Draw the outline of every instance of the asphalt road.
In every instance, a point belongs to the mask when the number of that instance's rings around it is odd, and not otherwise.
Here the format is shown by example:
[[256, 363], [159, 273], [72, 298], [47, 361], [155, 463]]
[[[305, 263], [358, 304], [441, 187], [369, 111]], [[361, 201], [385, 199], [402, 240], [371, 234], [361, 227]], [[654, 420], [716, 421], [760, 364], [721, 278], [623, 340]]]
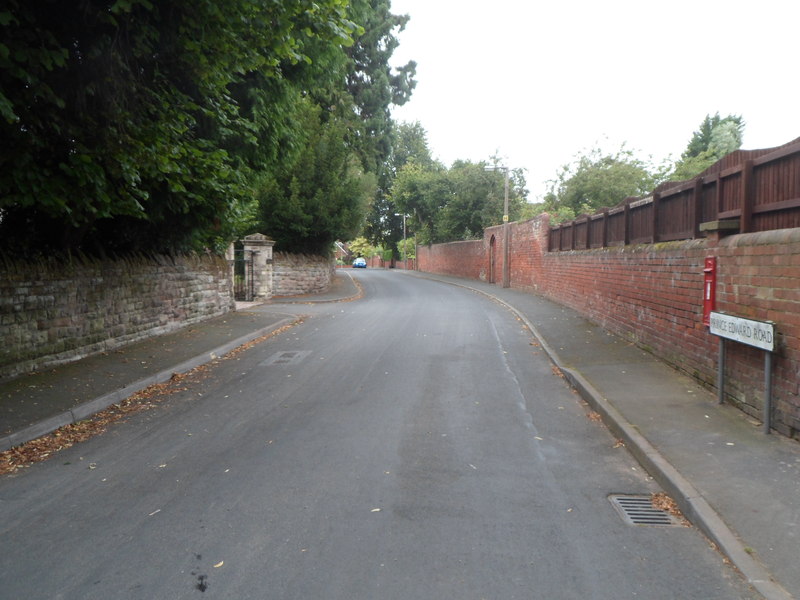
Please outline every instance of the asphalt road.
[[476, 293], [392, 271], [358, 272], [366, 297], [356, 302], [291, 308], [310, 314], [302, 324], [214, 366], [165, 403], [45, 462], [0, 480], [0, 599], [164, 599], [201, 598], [300, 600], [425, 599], [731, 599], [756, 597], [693, 527], [637, 527], [625, 523], [608, 500], [609, 493], [648, 494], [657, 488], [558, 376], [529, 333], [507, 310]]

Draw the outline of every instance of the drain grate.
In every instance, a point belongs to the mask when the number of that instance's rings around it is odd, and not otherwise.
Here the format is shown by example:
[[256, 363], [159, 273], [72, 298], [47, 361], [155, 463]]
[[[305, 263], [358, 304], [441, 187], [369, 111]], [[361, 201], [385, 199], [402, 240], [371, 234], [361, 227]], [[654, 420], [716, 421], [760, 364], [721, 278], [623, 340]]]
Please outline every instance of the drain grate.
[[681, 526], [680, 521], [668, 512], [654, 507], [652, 503], [652, 498], [648, 495], [610, 495], [609, 500], [627, 524], [641, 526]]
[[310, 351], [282, 351], [273, 355], [266, 360], [259, 363], [259, 366], [280, 365], [293, 365], [299, 363], [311, 353]]

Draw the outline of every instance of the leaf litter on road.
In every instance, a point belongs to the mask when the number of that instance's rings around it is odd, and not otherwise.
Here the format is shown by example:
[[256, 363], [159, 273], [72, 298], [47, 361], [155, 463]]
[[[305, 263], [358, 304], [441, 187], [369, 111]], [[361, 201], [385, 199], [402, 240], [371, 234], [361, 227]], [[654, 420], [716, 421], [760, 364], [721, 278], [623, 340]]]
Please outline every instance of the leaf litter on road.
[[224, 356], [183, 373], [173, 373], [168, 381], [151, 385], [118, 402], [82, 421], [63, 426], [50, 433], [7, 450], [0, 453], [0, 475], [14, 473], [18, 470], [48, 459], [53, 455], [74, 445], [88, 440], [105, 432], [109, 426], [122, 420], [128, 416], [154, 408], [173, 394], [188, 390], [188, 385], [207, 377], [210, 369], [222, 360], [228, 360], [236, 357], [243, 352], [303, 322], [301, 317], [294, 321], [232, 350]]

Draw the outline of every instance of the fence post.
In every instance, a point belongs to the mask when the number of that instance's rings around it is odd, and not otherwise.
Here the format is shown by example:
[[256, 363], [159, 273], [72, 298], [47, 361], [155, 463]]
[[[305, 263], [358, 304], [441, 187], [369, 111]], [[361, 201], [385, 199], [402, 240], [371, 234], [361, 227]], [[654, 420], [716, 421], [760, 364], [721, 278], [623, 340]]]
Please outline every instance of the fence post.
[[692, 225], [693, 239], [696, 239], [700, 237], [700, 224], [702, 220], [702, 197], [703, 181], [702, 177], [697, 177], [694, 182], [694, 187], [693, 187], [690, 211], [693, 221]]
[[608, 224], [609, 212], [607, 208], [604, 208], [602, 212], [603, 216], [602, 227], [602, 247], [604, 248], [608, 246]]
[[585, 214], [581, 216], [586, 218], [586, 234], [585, 249], [590, 249], [592, 240], [591, 235], [591, 222], [592, 224], [591, 215]]
[[630, 198], [625, 200], [624, 207], [623, 241], [625, 246], [629, 245], [631, 237], [630, 234], [631, 227], [630, 220], [630, 206], [631, 202]]
[[571, 239], [570, 250], [575, 250], [576, 248], [576, 221], [572, 220], [570, 223], [571, 235]]
[[714, 203], [716, 211], [716, 213], [712, 216], [715, 217], [711, 220], [718, 220], [723, 208], [723, 198], [722, 191], [723, 179], [718, 173], [714, 175], [715, 181]]
[[742, 174], [742, 203], [739, 233], [747, 233], [752, 231], [752, 218], [754, 203], [753, 176], [753, 160], [749, 159], [743, 163]]
[[651, 243], [655, 243], [659, 241], [658, 229], [659, 227], [659, 209], [661, 194], [654, 191], [652, 199], [652, 234]]

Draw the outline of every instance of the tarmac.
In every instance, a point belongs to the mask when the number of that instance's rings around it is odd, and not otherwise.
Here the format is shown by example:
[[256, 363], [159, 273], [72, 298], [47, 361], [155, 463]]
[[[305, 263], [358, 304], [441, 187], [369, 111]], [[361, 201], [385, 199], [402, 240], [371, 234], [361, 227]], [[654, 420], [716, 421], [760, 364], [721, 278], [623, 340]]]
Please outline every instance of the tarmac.
[[[534, 294], [477, 281], [398, 269], [397, 276], [423, 277], [479, 292], [504, 305], [526, 325], [559, 371], [656, 481], [676, 502], [687, 519], [707, 536], [760, 595], [769, 600], [800, 599], [800, 443], [776, 434], [765, 435], [760, 425], [732, 406], [718, 404], [715, 394], [624, 339], [607, 332], [570, 309]], [[339, 270], [329, 291], [323, 294], [274, 299], [261, 305], [241, 305], [237, 311], [167, 334], [84, 359], [0, 382], [0, 452], [48, 433], [65, 424], [80, 421], [150, 385], [168, 380], [174, 373], [187, 371], [299, 319], [303, 303], [357, 300], [363, 292], [349, 271]]]

